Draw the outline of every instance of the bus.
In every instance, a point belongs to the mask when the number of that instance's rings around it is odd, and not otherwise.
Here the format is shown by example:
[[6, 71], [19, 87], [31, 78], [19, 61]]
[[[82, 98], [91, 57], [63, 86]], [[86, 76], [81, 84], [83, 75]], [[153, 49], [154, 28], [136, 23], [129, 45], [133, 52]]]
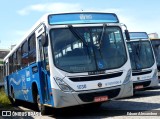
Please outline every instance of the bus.
[[[125, 97], [133, 96], [133, 86], [131, 78], [131, 66], [127, 47], [122, 30], [122, 25], [119, 21], [117, 15], [113, 13], [89, 12], [75, 12], [71, 13], [67, 13], [47, 14], [42, 17], [24, 37], [20, 43], [16, 45], [12, 51], [4, 58], [5, 75], [4, 80], [6, 93], [14, 105], [17, 100], [23, 100], [29, 102], [35, 103], [42, 114], [45, 114], [46, 107], [49, 106], [55, 108], [60, 108], [78, 105], [91, 104], [99, 105], [104, 102], [110, 100]], [[126, 35], [128, 33], [126, 29], [125, 31]]]
[[160, 78], [160, 39], [150, 39], [153, 47], [156, 59], [158, 71], [158, 75]]
[[130, 40], [127, 41], [127, 44], [130, 56], [131, 61], [132, 73], [133, 87], [135, 91], [138, 90], [148, 87], [153, 87], [158, 85], [158, 81], [157, 70], [156, 62], [153, 49], [150, 41], [146, 32], [129, 32], [130, 36]]

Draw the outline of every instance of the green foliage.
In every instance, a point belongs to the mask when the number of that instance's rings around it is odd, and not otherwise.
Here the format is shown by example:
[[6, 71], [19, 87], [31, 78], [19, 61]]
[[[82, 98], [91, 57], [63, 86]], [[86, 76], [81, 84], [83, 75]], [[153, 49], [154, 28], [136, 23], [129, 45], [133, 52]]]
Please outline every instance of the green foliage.
[[3, 61], [0, 61], [0, 64], [3, 64]]
[[0, 109], [2, 107], [6, 107], [10, 106], [11, 103], [10, 102], [6, 94], [5, 93], [3, 88], [1, 88], [0, 91]]

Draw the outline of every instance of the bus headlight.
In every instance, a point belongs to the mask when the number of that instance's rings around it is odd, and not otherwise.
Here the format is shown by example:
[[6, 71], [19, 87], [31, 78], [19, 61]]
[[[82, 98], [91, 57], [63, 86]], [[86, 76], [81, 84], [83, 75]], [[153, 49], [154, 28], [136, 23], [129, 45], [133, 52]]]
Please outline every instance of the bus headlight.
[[56, 76], [55, 80], [58, 85], [62, 91], [67, 92], [73, 92], [74, 90], [64, 82], [61, 78], [57, 77]]
[[131, 78], [131, 70], [132, 69], [128, 70], [126, 77], [123, 83], [124, 84], [126, 84]]

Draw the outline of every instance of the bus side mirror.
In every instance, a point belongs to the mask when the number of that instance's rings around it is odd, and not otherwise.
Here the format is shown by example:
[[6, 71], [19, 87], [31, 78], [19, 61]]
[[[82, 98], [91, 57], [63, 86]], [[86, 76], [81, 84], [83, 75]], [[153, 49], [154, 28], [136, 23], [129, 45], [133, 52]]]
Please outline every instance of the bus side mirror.
[[126, 40], [130, 40], [130, 37], [129, 32], [130, 31], [126, 30], [125, 31]]
[[45, 47], [49, 46], [48, 45], [48, 37], [44, 32], [41, 37], [42, 46]]

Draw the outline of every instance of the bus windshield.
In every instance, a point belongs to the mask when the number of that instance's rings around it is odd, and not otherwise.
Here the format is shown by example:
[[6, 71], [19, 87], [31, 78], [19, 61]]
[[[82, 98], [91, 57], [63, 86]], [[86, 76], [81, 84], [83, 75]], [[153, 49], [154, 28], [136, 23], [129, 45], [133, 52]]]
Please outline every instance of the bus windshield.
[[154, 51], [157, 63], [158, 68], [160, 71], [160, 40], [152, 40], [152, 42], [151, 40]]
[[127, 43], [130, 56], [131, 62], [132, 70], [140, 70], [142, 69], [151, 67], [154, 63], [154, 59], [152, 50], [151, 45], [149, 41], [131, 41], [133, 42], [129, 42]]
[[122, 35], [121, 30], [119, 27], [97, 26], [95, 27], [82, 27], [62, 28], [55, 28], [50, 31], [51, 40], [53, 52], [55, 66], [58, 68], [68, 72], [83, 72], [96, 71], [100, 71], [109, 69], [113, 69], [121, 67], [127, 60], [127, 57], [124, 42]]

